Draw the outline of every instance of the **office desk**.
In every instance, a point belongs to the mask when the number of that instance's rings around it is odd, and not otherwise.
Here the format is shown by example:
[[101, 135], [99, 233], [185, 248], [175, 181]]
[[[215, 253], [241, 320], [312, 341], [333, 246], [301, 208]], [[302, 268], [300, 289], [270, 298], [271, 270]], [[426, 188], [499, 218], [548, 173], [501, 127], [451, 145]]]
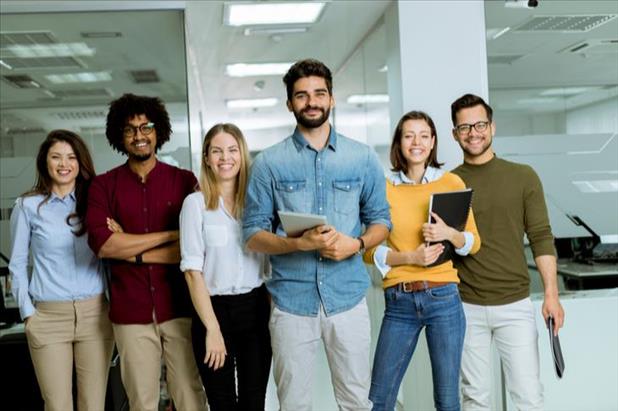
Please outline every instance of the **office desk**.
[[558, 274], [564, 277], [565, 283], [565, 287], [570, 290], [598, 289], [605, 288], [618, 288], [618, 264], [614, 263], [600, 263], [586, 264], [573, 262], [569, 260], [565, 260], [559, 259], [557, 268]]

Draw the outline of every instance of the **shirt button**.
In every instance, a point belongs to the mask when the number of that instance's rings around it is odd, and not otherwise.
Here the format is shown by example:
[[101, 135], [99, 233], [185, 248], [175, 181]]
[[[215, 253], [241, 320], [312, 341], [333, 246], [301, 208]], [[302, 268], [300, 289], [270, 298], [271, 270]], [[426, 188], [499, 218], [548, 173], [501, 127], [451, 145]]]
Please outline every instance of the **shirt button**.
[[322, 211], [322, 207], [319, 207], [319, 211]]
[[348, 189], [349, 191], [350, 186], [348, 185], [346, 185], [346, 189]]
[[323, 184], [320, 182], [318, 182], [318, 186], [321, 186]]
[[151, 286], [150, 289], [153, 293], [155, 291], [155, 287], [153, 286]]
[[149, 229], [147, 228], [145, 228], [145, 232], [148, 233], [149, 231]]
[[288, 186], [290, 187], [288, 188], [290, 191], [294, 189], [293, 188], [292, 186]]
[[318, 162], [322, 160], [320, 159], [319, 157], [317, 160]]
[[148, 210], [145, 206], [143, 210], [145, 212], [147, 212]]
[[322, 285], [322, 281], [319, 281], [319, 285]]
[[323, 257], [319, 257], [319, 261], [323, 261]]

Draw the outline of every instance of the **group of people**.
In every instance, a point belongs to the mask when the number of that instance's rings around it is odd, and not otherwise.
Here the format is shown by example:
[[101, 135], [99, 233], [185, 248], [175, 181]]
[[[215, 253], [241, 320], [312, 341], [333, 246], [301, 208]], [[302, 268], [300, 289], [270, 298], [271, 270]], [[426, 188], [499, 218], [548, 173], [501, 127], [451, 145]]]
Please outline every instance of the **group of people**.
[[[490, 409], [490, 344], [494, 340], [504, 365], [507, 387], [518, 410], [543, 409], [534, 308], [529, 297], [529, 280], [522, 237], [527, 234], [545, 289], [542, 317], [554, 317], [556, 333], [565, 317], [558, 298], [555, 253], [541, 183], [532, 168], [495, 157], [491, 144], [495, 131], [491, 107], [479, 97], [467, 93], [452, 104], [453, 137], [464, 151], [464, 163], [451, 172], [443, 171], [437, 157], [438, 139], [433, 119], [421, 110], [404, 114], [394, 132], [390, 154], [392, 172], [386, 177], [373, 149], [337, 133], [327, 120], [334, 105], [331, 71], [323, 63], [309, 58], [295, 63], [284, 77], [288, 108], [298, 123], [292, 136], [259, 153], [250, 167], [249, 151], [241, 130], [232, 124], [216, 124], [204, 136], [199, 182], [191, 172], [158, 161], [156, 153], [171, 136], [169, 115], [160, 99], [126, 94], [110, 104], [105, 133], [112, 148], [128, 157], [126, 163], [97, 177], [89, 151], [79, 135], [66, 130], [53, 130], [40, 147], [36, 161], [37, 179], [33, 189], [18, 198], [11, 216], [11, 258], [12, 290], [23, 318], [30, 351], [46, 410], [73, 410], [72, 372], [76, 371], [78, 410], [103, 410], [108, 369], [115, 342], [120, 358], [121, 376], [132, 410], [157, 410], [161, 362], [166, 364], [168, 389], [177, 410], [263, 410], [271, 363], [281, 410], [309, 410], [312, 406], [313, 363], [321, 340], [326, 351], [336, 401], [341, 410], [394, 410], [400, 384], [414, 352], [421, 329], [425, 328], [431, 362], [436, 410], [460, 410], [460, 384], [464, 409]], [[447, 226], [438, 214], [427, 224], [430, 194], [474, 188], [473, 205], [463, 232]], [[373, 363], [371, 368], [369, 314], [365, 296], [370, 281], [363, 260], [382, 273], [386, 306]], [[326, 215], [328, 224], [309, 229], [296, 238], [285, 235], [277, 211]], [[450, 241], [458, 257], [434, 265], [444, 250], [443, 241]], [[32, 257], [32, 274], [28, 273], [29, 253]]]

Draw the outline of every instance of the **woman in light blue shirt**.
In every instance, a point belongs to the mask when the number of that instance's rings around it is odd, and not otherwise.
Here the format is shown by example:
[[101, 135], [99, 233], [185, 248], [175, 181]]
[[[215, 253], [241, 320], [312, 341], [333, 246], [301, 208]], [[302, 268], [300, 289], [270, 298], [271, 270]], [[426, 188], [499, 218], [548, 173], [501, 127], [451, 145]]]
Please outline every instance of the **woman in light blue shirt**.
[[264, 410], [266, 391], [271, 361], [271, 349], [268, 325], [270, 309], [268, 294], [264, 284], [264, 256], [245, 250], [242, 243], [240, 218], [243, 211], [249, 164], [249, 154], [242, 132], [234, 124], [217, 124], [208, 131], [203, 141], [202, 169], [200, 181], [201, 191], [189, 195], [184, 201], [180, 217], [180, 236], [181, 268], [185, 275], [197, 316], [193, 321], [193, 350], [212, 411], [229, 410]]
[[[84, 222], [89, 184], [95, 175], [92, 159], [84, 141], [76, 134], [66, 130], [53, 130], [40, 146], [36, 161], [37, 178], [33, 188], [18, 198], [11, 214], [11, 233], [12, 249], [9, 267], [12, 280], [12, 291], [25, 324], [25, 330], [31, 356], [46, 410], [73, 410], [72, 375], [74, 363], [77, 375], [77, 405], [79, 410], [103, 410], [109, 366], [113, 347], [113, 336], [108, 314], [108, 305], [104, 295], [105, 286], [102, 268], [99, 261], [88, 246]], [[32, 257], [32, 274], [28, 275], [29, 253]]]

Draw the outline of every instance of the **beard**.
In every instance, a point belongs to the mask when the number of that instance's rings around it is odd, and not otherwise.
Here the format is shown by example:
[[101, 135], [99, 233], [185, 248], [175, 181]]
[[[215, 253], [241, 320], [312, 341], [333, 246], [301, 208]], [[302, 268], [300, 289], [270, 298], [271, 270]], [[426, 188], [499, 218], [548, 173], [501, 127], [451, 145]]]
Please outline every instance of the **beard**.
[[[326, 110], [320, 107], [306, 107], [299, 111], [295, 111], [293, 112], [298, 124], [308, 129], [318, 128], [322, 125], [328, 120], [330, 113], [330, 108]], [[314, 109], [320, 110], [322, 114], [316, 118], [308, 118], [303, 114], [310, 109], [316, 110]]]
[[492, 144], [494, 138], [490, 138], [486, 145], [482, 146], [480, 151], [478, 152], [474, 152], [467, 148], [463, 143], [459, 142], [459, 144], [462, 149], [465, 153], [471, 157], [477, 157], [481, 156], [487, 152], [490, 148]]

